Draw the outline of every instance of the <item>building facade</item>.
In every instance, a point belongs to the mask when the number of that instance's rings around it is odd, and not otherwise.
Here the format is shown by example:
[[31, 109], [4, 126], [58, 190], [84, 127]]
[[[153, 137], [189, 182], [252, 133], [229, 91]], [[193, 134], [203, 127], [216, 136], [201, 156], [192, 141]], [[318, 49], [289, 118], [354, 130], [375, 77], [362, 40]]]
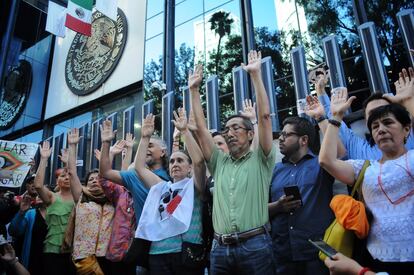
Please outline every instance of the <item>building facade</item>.
[[[86, 171], [99, 165], [93, 156], [93, 150], [100, 147], [99, 125], [106, 117], [112, 120], [120, 138], [130, 131], [139, 136], [143, 102], [151, 99], [155, 101], [154, 111], [158, 118], [162, 115], [161, 98], [166, 92], [174, 91], [175, 107], [181, 106], [188, 73], [196, 63], [204, 64], [206, 80], [210, 75], [217, 75], [219, 80], [220, 119], [234, 112], [233, 69], [246, 61], [248, 51], [252, 49], [262, 50], [262, 56], [270, 56], [272, 61], [274, 88], [271, 92], [277, 99], [276, 111], [280, 120], [288, 116], [297, 114], [290, 53], [295, 46], [304, 45], [308, 71], [324, 64], [325, 59], [321, 40], [328, 35], [335, 34], [339, 45], [346, 82], [350, 94], [359, 97], [351, 111], [359, 111], [362, 102], [371, 92], [357, 26], [371, 20], [375, 25], [389, 84], [394, 82], [400, 69], [409, 65], [408, 54], [398, 28], [396, 13], [401, 10], [414, 8], [413, 1], [388, 1], [382, 0], [358, 1], [336, 0], [323, 1], [233, 0], [118, 0], [119, 11], [117, 22], [102, 18], [98, 11], [94, 16], [93, 35], [89, 40], [67, 29], [65, 38], [58, 38], [45, 31], [48, 0], [13, 0], [1, 1], [2, 73], [0, 139], [39, 143], [47, 138], [53, 142], [54, 150], [49, 173], [61, 165], [57, 156], [66, 145], [66, 133], [73, 127], [81, 128], [83, 139], [80, 145], [80, 158], [79, 174], [84, 177]], [[160, 120], [157, 119], [157, 130], [161, 131]], [[61, 4], [66, 5], [68, 0], [60, 0]]]

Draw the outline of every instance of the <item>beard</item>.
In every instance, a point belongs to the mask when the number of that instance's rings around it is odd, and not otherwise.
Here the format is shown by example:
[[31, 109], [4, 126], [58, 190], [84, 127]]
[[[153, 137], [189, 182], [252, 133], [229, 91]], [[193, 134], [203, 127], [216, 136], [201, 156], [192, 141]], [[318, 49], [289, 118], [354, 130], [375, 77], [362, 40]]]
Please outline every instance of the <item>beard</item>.
[[295, 153], [299, 151], [300, 147], [299, 140], [297, 140], [296, 143], [294, 143], [288, 146], [285, 146], [282, 151], [281, 149], [280, 151], [284, 156], [288, 158]]

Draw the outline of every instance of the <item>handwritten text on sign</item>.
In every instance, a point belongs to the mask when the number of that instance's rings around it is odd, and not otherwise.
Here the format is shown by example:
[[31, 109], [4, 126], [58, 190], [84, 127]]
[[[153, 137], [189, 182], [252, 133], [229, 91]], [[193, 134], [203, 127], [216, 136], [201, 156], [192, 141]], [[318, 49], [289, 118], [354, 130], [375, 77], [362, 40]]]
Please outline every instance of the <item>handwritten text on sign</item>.
[[20, 187], [30, 169], [29, 163], [35, 155], [38, 148], [38, 144], [32, 143], [24, 143], [9, 141], [0, 140], [0, 169], [1, 175], [10, 175], [0, 177], [0, 187]]

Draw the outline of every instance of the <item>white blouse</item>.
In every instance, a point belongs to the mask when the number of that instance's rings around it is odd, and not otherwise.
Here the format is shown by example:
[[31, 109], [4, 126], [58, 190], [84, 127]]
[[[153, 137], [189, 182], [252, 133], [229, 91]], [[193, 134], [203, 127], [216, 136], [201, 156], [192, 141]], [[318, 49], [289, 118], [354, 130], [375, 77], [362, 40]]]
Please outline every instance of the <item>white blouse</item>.
[[[412, 193], [414, 189], [414, 150], [410, 150], [405, 154], [397, 159], [384, 162], [381, 166], [377, 160], [371, 160], [371, 165], [366, 169], [362, 189], [364, 200], [367, 207], [373, 214], [373, 219], [370, 225], [370, 231], [368, 236], [367, 247], [373, 258], [385, 262], [401, 262], [414, 261], [414, 195], [406, 196], [408, 194]], [[347, 162], [352, 164], [356, 178], [357, 178], [365, 160], [348, 160]]]

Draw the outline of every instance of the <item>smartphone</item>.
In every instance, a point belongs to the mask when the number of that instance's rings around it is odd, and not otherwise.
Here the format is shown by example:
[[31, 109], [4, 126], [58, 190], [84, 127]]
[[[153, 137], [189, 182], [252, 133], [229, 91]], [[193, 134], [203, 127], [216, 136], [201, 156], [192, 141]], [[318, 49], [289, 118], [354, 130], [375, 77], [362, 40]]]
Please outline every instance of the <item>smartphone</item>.
[[323, 253], [328, 257], [332, 259], [333, 255], [334, 255], [338, 252], [335, 249], [330, 246], [325, 242], [322, 240], [309, 240], [311, 239], [307, 240], [315, 247]]
[[296, 186], [285, 186], [284, 188], [284, 192], [286, 196], [293, 196], [293, 199], [291, 200], [300, 200], [301, 202], [301, 207], [303, 204], [300, 192], [299, 187], [295, 185]]

